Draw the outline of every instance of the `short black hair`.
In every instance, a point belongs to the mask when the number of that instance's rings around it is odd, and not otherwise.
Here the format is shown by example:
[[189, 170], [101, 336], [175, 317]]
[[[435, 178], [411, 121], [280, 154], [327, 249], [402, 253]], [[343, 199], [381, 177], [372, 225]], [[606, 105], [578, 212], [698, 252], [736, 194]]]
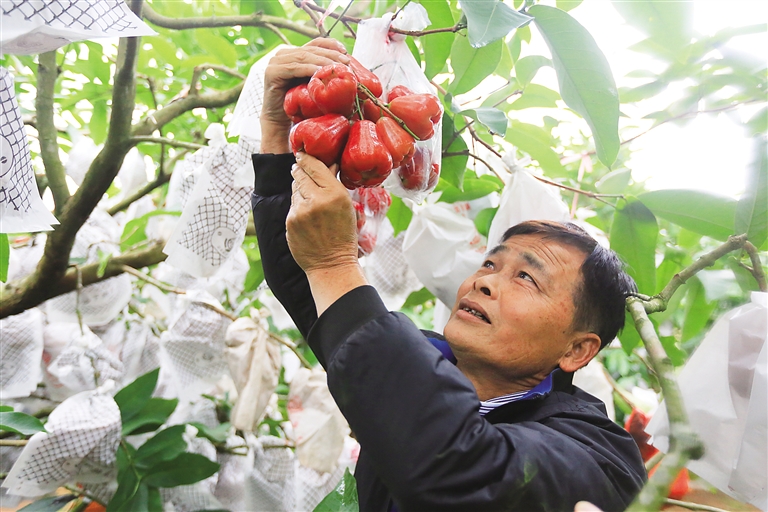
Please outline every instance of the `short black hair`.
[[604, 248], [582, 228], [572, 223], [561, 223], [549, 221], [525, 221], [510, 228], [505, 232], [500, 243], [504, 242], [513, 237], [525, 235], [539, 235], [544, 238], [577, 248], [587, 256], [580, 268], [581, 284], [577, 287], [573, 299], [575, 308], [572, 329], [591, 332], [599, 335], [601, 342], [601, 349], [611, 342], [625, 325], [625, 301], [628, 296], [638, 290], [634, 281], [624, 270], [624, 265], [614, 251]]

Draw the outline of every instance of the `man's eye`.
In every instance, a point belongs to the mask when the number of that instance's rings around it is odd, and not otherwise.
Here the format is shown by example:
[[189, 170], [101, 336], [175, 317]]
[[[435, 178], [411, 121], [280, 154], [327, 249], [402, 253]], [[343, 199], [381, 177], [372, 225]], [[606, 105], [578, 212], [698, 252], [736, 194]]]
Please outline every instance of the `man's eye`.
[[536, 284], [534, 279], [527, 272], [521, 271], [520, 271], [518, 275], [518, 276], [522, 278], [530, 281], [535, 284]]
[[487, 260], [483, 263], [482, 267], [487, 268], [494, 268], [494, 265], [492, 261], [488, 260]]

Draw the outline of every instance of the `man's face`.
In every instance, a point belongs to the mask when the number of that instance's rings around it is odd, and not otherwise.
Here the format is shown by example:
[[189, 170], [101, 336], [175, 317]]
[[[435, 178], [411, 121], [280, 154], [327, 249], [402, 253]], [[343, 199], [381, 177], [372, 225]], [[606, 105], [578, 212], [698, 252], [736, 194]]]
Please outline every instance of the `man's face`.
[[491, 252], [479, 270], [463, 282], [444, 333], [458, 361], [459, 368], [466, 373], [483, 372], [505, 380], [541, 380], [557, 365], [563, 355], [570, 350], [574, 334], [571, 328], [575, 308], [573, 300], [575, 291], [581, 282], [580, 267], [587, 256], [579, 249], [534, 235], [513, 236]]

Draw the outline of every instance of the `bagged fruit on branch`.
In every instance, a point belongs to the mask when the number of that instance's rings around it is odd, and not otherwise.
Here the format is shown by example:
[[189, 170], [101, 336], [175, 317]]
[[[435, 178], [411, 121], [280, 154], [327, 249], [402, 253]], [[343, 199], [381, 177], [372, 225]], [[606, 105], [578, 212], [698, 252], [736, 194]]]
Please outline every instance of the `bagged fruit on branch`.
[[372, 253], [376, 244], [379, 228], [391, 204], [391, 198], [388, 192], [381, 187], [367, 188], [360, 187], [350, 192], [355, 210], [357, 223], [358, 245], [359, 255], [368, 255]]
[[0, 320], [0, 355], [0, 400], [6, 400], [26, 397], [36, 390], [38, 383], [43, 379], [41, 364], [44, 345], [43, 331], [44, 319], [42, 312], [35, 307], [20, 314], [8, 317]]
[[[405, 41], [405, 35], [390, 32], [390, 26], [411, 30], [422, 30], [431, 24], [423, 6], [413, 3], [405, 5], [393, 22], [391, 13], [380, 18], [365, 20], [360, 23], [352, 56], [378, 77], [382, 87], [382, 97], [389, 112], [366, 100], [363, 105], [364, 117], [377, 123], [377, 130], [393, 156], [393, 169], [383, 186], [398, 197], [407, 197], [419, 203], [433, 190], [439, 178], [441, 147], [441, 121], [443, 110], [435, 91], [411, 53]], [[393, 128], [393, 123], [386, 121], [380, 126], [380, 119], [391, 119], [393, 116], [402, 121], [409, 129], [401, 131], [415, 140], [413, 150], [402, 151], [404, 135]], [[387, 140], [386, 132], [396, 132], [390, 138], [401, 143], [396, 150]]]

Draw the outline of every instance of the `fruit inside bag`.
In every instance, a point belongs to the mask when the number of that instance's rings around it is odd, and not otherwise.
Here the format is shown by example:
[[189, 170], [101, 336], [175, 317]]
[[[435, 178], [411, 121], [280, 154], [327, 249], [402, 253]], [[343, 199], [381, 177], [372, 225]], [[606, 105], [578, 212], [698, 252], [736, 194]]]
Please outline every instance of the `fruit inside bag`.
[[357, 222], [358, 244], [359, 256], [366, 256], [372, 253], [376, 244], [377, 236], [380, 225], [388, 210], [392, 202], [389, 194], [383, 187], [376, 187], [372, 188], [358, 188], [350, 192], [355, 210]]
[[[384, 98], [395, 115], [402, 118], [410, 128], [412, 117], [418, 112], [421, 123], [414, 132], [419, 131], [418, 127], [432, 124], [434, 132], [416, 133], [421, 140], [416, 142], [413, 159], [396, 167], [384, 183], [384, 187], [397, 196], [411, 199], [419, 204], [432, 191], [438, 182], [441, 162], [441, 126], [442, 108], [438, 100], [433, 105], [423, 95], [427, 94], [437, 98], [434, 88], [424, 74], [407, 46], [404, 35], [390, 32], [390, 25], [407, 30], [421, 30], [429, 26], [430, 22], [425, 9], [420, 4], [410, 3], [404, 7], [393, 23], [391, 14], [386, 14], [382, 18], [365, 20], [359, 24], [356, 42], [352, 54], [359, 62], [376, 74], [382, 85]], [[439, 113], [433, 111], [435, 104], [439, 109]]]

